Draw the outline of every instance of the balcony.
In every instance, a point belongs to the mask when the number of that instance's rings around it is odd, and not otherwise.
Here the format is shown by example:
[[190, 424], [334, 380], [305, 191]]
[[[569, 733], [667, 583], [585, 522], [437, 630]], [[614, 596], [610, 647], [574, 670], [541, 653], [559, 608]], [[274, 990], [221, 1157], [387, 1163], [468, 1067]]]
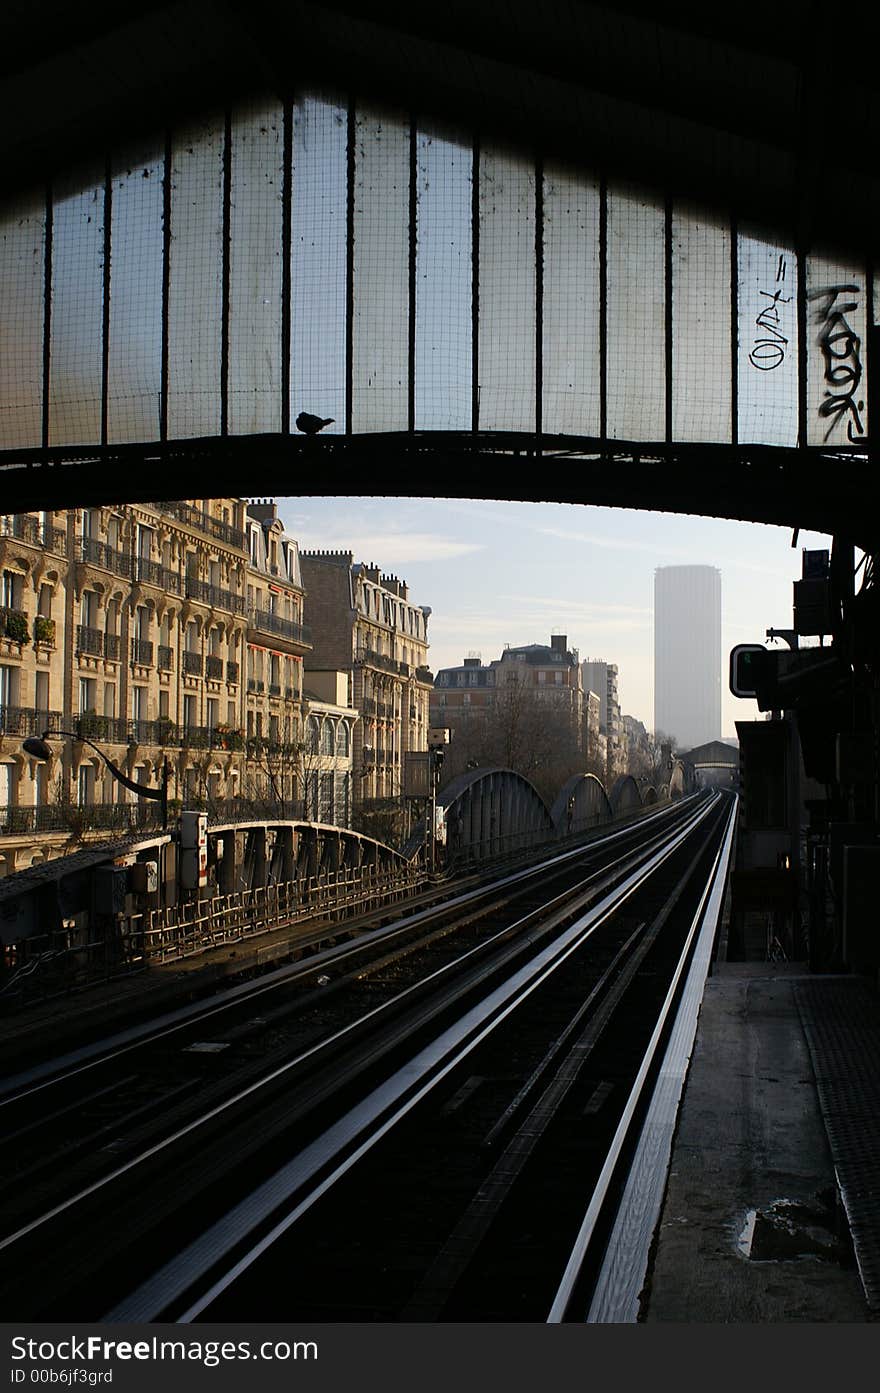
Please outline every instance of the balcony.
[[105, 636], [104, 631], [83, 625], [76, 625], [76, 653], [81, 654], [87, 654], [99, 657], [104, 655], [104, 642]]
[[395, 674], [409, 675], [409, 665], [398, 661], [389, 656], [380, 653], [367, 647], [359, 647], [357, 651], [356, 662]]
[[197, 676], [202, 676], [203, 664], [202, 655], [196, 652], [184, 651], [183, 655], [183, 670], [185, 674]]
[[0, 806], [0, 831], [8, 835], [89, 830], [113, 830], [126, 831], [132, 828], [158, 827], [162, 818], [158, 803], [139, 800], [131, 802], [82, 804], [48, 804], [40, 806]]
[[22, 738], [47, 731], [60, 729], [63, 724], [62, 713], [7, 705], [0, 707], [0, 735], [5, 735]]
[[250, 677], [247, 682], [247, 689], [249, 693], [263, 694], [265, 687], [263, 680]]
[[20, 644], [27, 644], [30, 640], [29, 623], [27, 614], [23, 611], [11, 608], [0, 607], [0, 637], [5, 637]]
[[142, 666], [152, 666], [154, 647], [152, 641], [132, 637], [130, 641], [130, 647], [131, 663]]
[[207, 655], [205, 659], [205, 677], [212, 680], [222, 680], [223, 674], [223, 660], [220, 656]]
[[157, 650], [157, 666], [160, 671], [173, 671], [173, 649], [169, 646], [159, 644]]
[[245, 615], [247, 610], [246, 598], [229, 591], [188, 576], [185, 581], [185, 591], [186, 597], [210, 606], [216, 609], [222, 609], [241, 616]]
[[106, 660], [119, 661], [121, 656], [121, 639], [118, 634], [110, 633], [104, 633], [104, 656]]
[[281, 697], [281, 683], [271, 682], [268, 685], [268, 693], [270, 697], [279, 698]]
[[27, 514], [15, 514], [10, 517], [3, 517], [1, 536], [11, 537], [37, 547], [42, 546], [42, 536], [40, 522], [35, 518]]
[[434, 678], [433, 674], [429, 668], [422, 666], [418, 666], [415, 670], [416, 681], [424, 685], [433, 686], [434, 682]]
[[251, 607], [248, 612], [249, 625], [254, 630], [282, 638], [304, 646], [311, 646], [311, 631], [308, 627], [265, 610]]
[[175, 518], [198, 531], [240, 551], [246, 550], [246, 540], [245, 533], [220, 519], [214, 518], [184, 502], [164, 501], [152, 504], [156, 510]]
[[229, 660], [226, 665], [226, 681], [231, 684], [237, 684], [239, 681], [239, 665], [237, 661]]
[[179, 573], [172, 571], [158, 563], [143, 557], [137, 557], [136, 562], [137, 579], [142, 582], [156, 586], [165, 592], [180, 596], [183, 589], [183, 583]]
[[135, 561], [131, 555], [114, 549], [102, 542], [86, 537], [80, 539], [80, 557], [83, 562], [93, 565], [129, 580], [135, 579]]
[[102, 716], [88, 710], [77, 717], [72, 717], [68, 729], [80, 738], [100, 743], [108, 743], [126, 745], [130, 743], [129, 723], [127, 719], [110, 716]]

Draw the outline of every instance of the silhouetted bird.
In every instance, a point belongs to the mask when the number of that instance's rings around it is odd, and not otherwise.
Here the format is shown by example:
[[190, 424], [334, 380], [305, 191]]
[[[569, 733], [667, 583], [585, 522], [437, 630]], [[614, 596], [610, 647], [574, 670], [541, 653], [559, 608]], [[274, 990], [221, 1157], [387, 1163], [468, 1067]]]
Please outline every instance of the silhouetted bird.
[[334, 418], [329, 418], [323, 419], [302, 411], [296, 418], [296, 425], [299, 430], [309, 435], [316, 434], [327, 425], [333, 423]]

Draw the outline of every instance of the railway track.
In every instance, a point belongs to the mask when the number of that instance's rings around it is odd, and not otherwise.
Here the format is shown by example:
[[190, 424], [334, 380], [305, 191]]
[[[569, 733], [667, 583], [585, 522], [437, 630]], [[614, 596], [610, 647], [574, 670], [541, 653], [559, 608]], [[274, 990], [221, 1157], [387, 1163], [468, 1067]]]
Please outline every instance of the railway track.
[[[577, 1115], [600, 1116], [613, 1093], [622, 1096], [619, 1045], [609, 1046], [622, 1010], [641, 1018], [666, 975], [667, 944], [699, 877], [725, 811], [720, 801], [706, 800], [574, 852], [363, 935], [237, 990], [233, 999], [194, 1007], [11, 1080], [1, 1102], [12, 1150], [29, 1158], [32, 1182], [2, 1208], [4, 1269], [15, 1275], [3, 1292], [8, 1311], [19, 1317], [148, 1320], [254, 1318], [525, 1319], [496, 1283], [496, 1314], [475, 1314], [475, 1291], [488, 1289], [475, 1256], [519, 1207], [562, 1117], [597, 1068], [602, 1075]], [[312, 1287], [305, 1308], [267, 1309], [264, 1292], [288, 1262], [291, 1243], [298, 1254], [327, 1254], [328, 1290]], [[358, 1252], [409, 1278], [385, 1291], [345, 1253], [345, 1236], [365, 1207], [371, 1217]], [[387, 1231], [383, 1216], [418, 1212], [430, 1209], [426, 1233]], [[341, 1265], [362, 1295], [344, 1294], [331, 1278]], [[483, 1228], [483, 1238], [464, 1263], [465, 1235]], [[414, 1282], [415, 1252], [429, 1254]], [[516, 1171], [517, 1181], [500, 1185], [499, 1174]], [[488, 1180], [495, 1208], [479, 1195]]]

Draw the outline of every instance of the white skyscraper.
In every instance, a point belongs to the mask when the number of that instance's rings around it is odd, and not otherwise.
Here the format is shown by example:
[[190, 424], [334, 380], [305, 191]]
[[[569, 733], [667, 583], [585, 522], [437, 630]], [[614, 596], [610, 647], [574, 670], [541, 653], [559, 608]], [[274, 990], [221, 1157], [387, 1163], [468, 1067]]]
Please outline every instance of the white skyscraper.
[[721, 573], [714, 566], [663, 566], [655, 570], [654, 605], [654, 708], [655, 730], [674, 736], [683, 751], [721, 737]]

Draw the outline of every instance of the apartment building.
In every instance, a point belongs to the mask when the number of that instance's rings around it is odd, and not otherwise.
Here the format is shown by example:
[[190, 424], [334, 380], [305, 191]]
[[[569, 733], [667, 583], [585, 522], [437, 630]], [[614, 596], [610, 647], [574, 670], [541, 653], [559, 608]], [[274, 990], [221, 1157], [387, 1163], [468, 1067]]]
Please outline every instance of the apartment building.
[[427, 666], [428, 645], [427, 626], [431, 610], [411, 602], [407, 583], [372, 564], [356, 563], [351, 551], [303, 551], [301, 558], [308, 617], [314, 638], [313, 650], [306, 661], [306, 683], [310, 682], [310, 669], [342, 672], [350, 677], [350, 705], [361, 714], [353, 733], [353, 805], [362, 807], [374, 801], [401, 798], [404, 755], [408, 750], [426, 750], [432, 676]]
[[505, 648], [500, 658], [484, 666], [479, 657], [466, 657], [460, 667], [441, 669], [437, 674], [431, 701], [431, 724], [438, 726], [451, 726], [493, 706], [512, 683], [525, 686], [537, 700], [552, 703], [569, 717], [573, 736], [579, 748], [585, 748], [586, 730], [584, 700], [576, 651], [568, 649], [567, 635], [551, 635], [549, 645], [535, 644]]
[[[226, 497], [0, 517], [0, 872], [8, 872], [65, 849], [72, 826], [80, 836], [126, 827], [155, 814], [157, 804], [140, 801], [113, 778], [98, 750], [134, 780], [157, 786], [167, 759], [171, 803], [206, 805], [219, 810], [260, 791], [259, 765], [282, 747], [302, 744], [302, 662], [311, 645], [302, 623], [303, 593], [296, 546], [273, 517], [250, 515], [245, 500]], [[53, 758], [45, 765], [22, 753], [22, 739], [45, 730], [72, 733], [53, 742]]]

